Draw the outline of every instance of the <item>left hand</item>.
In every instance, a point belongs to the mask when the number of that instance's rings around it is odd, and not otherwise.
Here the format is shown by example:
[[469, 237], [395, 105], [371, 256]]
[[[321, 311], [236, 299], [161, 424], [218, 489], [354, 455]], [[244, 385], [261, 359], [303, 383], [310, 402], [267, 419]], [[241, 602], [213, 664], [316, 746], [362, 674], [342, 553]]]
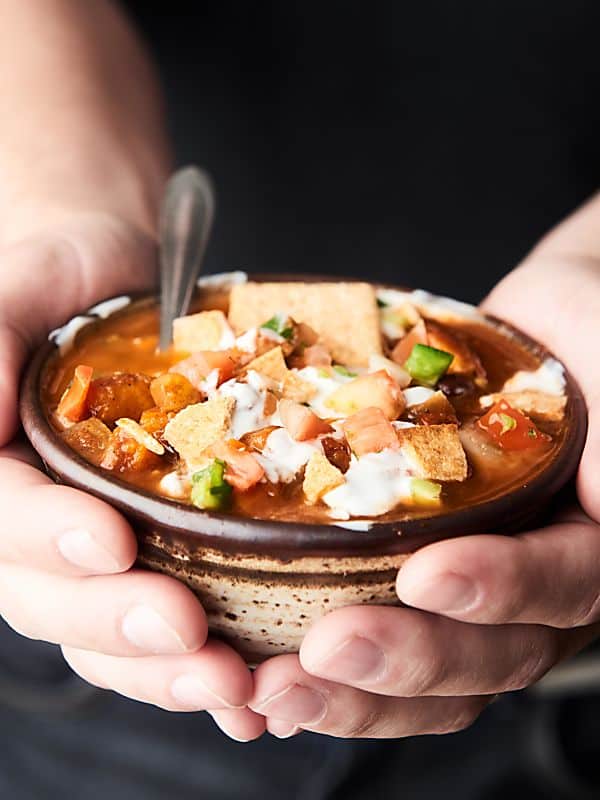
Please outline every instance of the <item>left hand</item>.
[[473, 536], [435, 543], [413, 554], [397, 576], [397, 595], [408, 607], [349, 607], [332, 612], [317, 623], [304, 640], [299, 655], [280, 656], [261, 665], [255, 673], [255, 691], [249, 706], [267, 717], [267, 730], [283, 738], [305, 729], [340, 737], [394, 737], [455, 731], [470, 725], [496, 694], [523, 688], [539, 680], [556, 662], [575, 653], [600, 634], [600, 497], [594, 489], [600, 469], [600, 375], [596, 364], [590, 361], [590, 344], [600, 339], [600, 270], [592, 256], [600, 257], [600, 199], [595, 199], [543, 241], [522, 266], [502, 281], [485, 303], [486, 310], [507, 318], [548, 345], [566, 364], [583, 389], [589, 409], [590, 429], [576, 484], [581, 508], [563, 511], [549, 527], [515, 536]]

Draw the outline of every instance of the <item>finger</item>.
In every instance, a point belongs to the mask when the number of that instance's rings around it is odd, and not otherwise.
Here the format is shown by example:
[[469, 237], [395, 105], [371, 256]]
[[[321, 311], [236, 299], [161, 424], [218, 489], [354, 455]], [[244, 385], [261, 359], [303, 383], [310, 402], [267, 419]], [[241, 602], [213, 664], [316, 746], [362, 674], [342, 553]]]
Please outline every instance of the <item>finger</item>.
[[124, 658], [71, 648], [63, 647], [63, 654], [70, 667], [83, 679], [96, 686], [114, 691], [126, 697], [142, 702], [149, 703], [170, 711], [196, 711], [209, 709], [236, 708], [245, 707], [252, 694], [252, 677], [241, 657], [225, 644], [216, 640], [211, 640], [200, 650], [194, 654], [158, 656], [142, 658]]
[[267, 718], [266, 723], [267, 731], [272, 735], [280, 739], [285, 739], [290, 738], [302, 732], [302, 729], [294, 723], [289, 722], [272, 718]]
[[26, 355], [27, 349], [26, 343], [17, 330], [3, 325], [0, 329], [0, 446], [5, 444], [13, 437], [18, 425], [18, 386], [20, 369]]
[[588, 629], [572, 634], [541, 626], [517, 625], [483, 626], [458, 622], [411, 609], [365, 606], [340, 609], [325, 616], [310, 629], [301, 646], [300, 661], [307, 672], [325, 679], [364, 689], [377, 694], [406, 697], [427, 696], [460, 696], [494, 694], [523, 688], [538, 680], [574, 645], [577, 637], [581, 640], [580, 647], [593, 636]]
[[598, 394], [593, 401], [588, 403], [589, 425], [587, 438], [577, 478], [577, 488], [578, 496], [582, 505], [590, 516], [600, 524], [600, 493], [598, 489], [598, 471], [600, 463], [600, 388]]
[[220, 730], [230, 738], [238, 742], [245, 743], [259, 738], [265, 732], [266, 726], [265, 717], [252, 711], [248, 708], [243, 709], [235, 709], [213, 710], [209, 711], [210, 715], [213, 719]]
[[100, 500], [72, 488], [56, 485], [47, 477], [29, 464], [8, 455], [2, 450], [0, 454], [0, 506], [2, 510], [2, 533], [0, 537], [0, 560], [65, 575], [85, 575], [121, 572], [128, 569], [135, 561], [137, 545], [134, 533], [124, 518], [113, 508]]
[[397, 592], [401, 601], [409, 605], [462, 620], [490, 624], [513, 622], [537, 623], [563, 628], [588, 625], [600, 619], [600, 526], [588, 521], [566, 522], [515, 537], [491, 536], [465, 537], [433, 544], [413, 554], [398, 573]]
[[[121, 220], [108, 215], [81, 214], [73, 215], [49, 232], [42, 231], [4, 247], [1, 252], [3, 270], [2, 293], [0, 299], [0, 446], [6, 444], [14, 434], [18, 424], [17, 407], [19, 375], [27, 354], [49, 331], [97, 301], [117, 292], [135, 291], [150, 285], [155, 261], [155, 244], [151, 237]], [[56, 293], [56, 286], [61, 286], [61, 291]]]
[[195, 651], [204, 644], [207, 634], [207, 624], [204, 612], [194, 594], [182, 583], [164, 575], [138, 570], [119, 575], [79, 578], [65, 578], [14, 566], [3, 565], [0, 569], [0, 610], [9, 625], [25, 636], [77, 648], [92, 650], [114, 655], [137, 656], [155, 653], [176, 654]]
[[479, 697], [449, 697], [407, 698], [385, 697], [347, 686], [326, 681], [308, 674], [302, 668], [296, 655], [276, 657], [258, 667], [254, 675], [255, 693], [249, 704], [252, 709], [272, 719], [289, 722], [305, 729], [344, 738], [393, 738], [431, 733], [445, 733], [462, 729], [472, 723], [490, 699]]
[[[600, 494], [597, 490], [597, 476], [600, 459], [600, 375], [597, 369], [591, 368], [588, 349], [580, 343], [597, 340], [600, 315], [600, 273], [597, 260], [588, 256], [598, 244], [597, 218], [600, 207], [600, 195], [596, 195], [541, 242], [520, 267], [507, 275], [495, 288], [483, 304], [484, 310], [510, 321], [549, 347], [567, 366], [583, 390], [589, 413], [589, 431], [578, 475], [578, 490], [580, 501], [593, 519], [600, 522]], [[534, 295], [537, 301], [533, 306], [530, 300]]]

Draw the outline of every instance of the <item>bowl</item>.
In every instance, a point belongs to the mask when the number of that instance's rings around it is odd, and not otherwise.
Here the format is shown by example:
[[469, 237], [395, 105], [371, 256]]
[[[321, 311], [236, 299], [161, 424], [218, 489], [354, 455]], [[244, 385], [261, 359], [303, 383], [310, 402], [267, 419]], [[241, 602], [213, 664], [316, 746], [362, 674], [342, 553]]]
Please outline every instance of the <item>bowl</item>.
[[[55, 337], [39, 348], [25, 372], [19, 406], [25, 432], [53, 480], [85, 491], [104, 500], [123, 513], [133, 527], [139, 542], [138, 565], [180, 579], [194, 591], [204, 606], [211, 631], [239, 651], [249, 664], [256, 664], [273, 655], [295, 652], [311, 624], [331, 609], [354, 604], [400, 604], [395, 593], [395, 575], [410, 554], [429, 543], [452, 537], [484, 533], [510, 534], [522, 530], [539, 518], [559, 490], [573, 477], [581, 457], [587, 429], [587, 414], [580, 388], [566, 371], [566, 434], [554, 458], [528, 481], [506, 494], [472, 506], [436, 516], [393, 522], [341, 522], [321, 525], [251, 519], [203, 512], [179, 502], [158, 497], [114, 478], [80, 458], [49, 425], [40, 401], [40, 381], [43, 368], [61, 340]], [[510, 325], [488, 315], [486, 321], [514, 339], [538, 358], [552, 356], [544, 347]], [[118, 299], [102, 304], [102, 314], [118, 313], [123, 301]], [[132, 298], [132, 303], [156, 303], [154, 295]], [[251, 276], [253, 280], [276, 280], [298, 276]], [[82, 317], [100, 313], [97, 306]], [[80, 325], [76, 320], [67, 330], [76, 330]]]

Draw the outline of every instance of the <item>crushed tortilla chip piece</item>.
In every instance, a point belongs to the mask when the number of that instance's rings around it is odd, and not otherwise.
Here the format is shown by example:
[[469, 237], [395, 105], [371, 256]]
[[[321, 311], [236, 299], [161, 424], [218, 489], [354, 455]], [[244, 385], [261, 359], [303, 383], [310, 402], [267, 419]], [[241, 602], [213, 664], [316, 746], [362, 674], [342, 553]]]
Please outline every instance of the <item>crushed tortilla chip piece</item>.
[[282, 397], [304, 403], [311, 399], [316, 393], [316, 387], [309, 382], [304, 380], [287, 367], [281, 346], [277, 346], [251, 361], [246, 367], [248, 371], [253, 370], [277, 383], [279, 387], [279, 393]]
[[219, 439], [227, 438], [236, 401], [230, 397], [215, 397], [207, 401], [188, 406], [174, 416], [167, 425], [164, 432], [164, 438], [173, 447], [192, 469], [202, 466], [204, 460], [204, 451]]
[[121, 418], [116, 420], [116, 426], [137, 441], [141, 445], [151, 452], [160, 456], [165, 454], [165, 447], [137, 422], [129, 418]]
[[324, 346], [329, 350], [336, 362], [356, 366], [367, 366], [371, 353], [382, 354], [382, 342], [379, 324], [379, 315], [374, 288], [366, 282], [339, 282], [317, 283], [300, 282], [262, 283], [250, 282], [232, 287], [230, 296], [229, 321], [237, 333], [241, 333], [249, 328], [258, 327], [278, 312], [284, 312], [299, 322], [307, 324], [318, 333]]
[[177, 351], [193, 353], [199, 351], [207, 351], [224, 349], [232, 346], [234, 338], [228, 322], [223, 312], [219, 310], [209, 310], [175, 319], [173, 323], [173, 344]]
[[458, 426], [454, 424], [441, 424], [437, 425], [419, 425], [408, 428], [401, 428], [396, 431], [403, 453], [409, 461], [416, 477], [433, 480], [448, 481], [462, 481], [466, 479], [468, 470], [466, 457], [458, 433]]
[[306, 466], [304, 479], [302, 487], [308, 504], [314, 505], [324, 494], [340, 485], [344, 483], [344, 477], [340, 470], [331, 464], [327, 458], [321, 453], [315, 452], [311, 456]]
[[286, 376], [289, 371], [284, 358], [282, 348], [278, 346], [272, 348], [263, 354], [252, 360], [246, 367], [247, 371], [253, 370], [281, 384], [285, 380]]

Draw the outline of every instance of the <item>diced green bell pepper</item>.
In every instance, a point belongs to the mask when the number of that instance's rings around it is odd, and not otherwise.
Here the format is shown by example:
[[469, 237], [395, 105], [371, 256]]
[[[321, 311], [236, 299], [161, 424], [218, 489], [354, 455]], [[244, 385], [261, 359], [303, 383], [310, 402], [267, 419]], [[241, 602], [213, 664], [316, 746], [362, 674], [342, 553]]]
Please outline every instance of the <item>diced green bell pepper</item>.
[[232, 488], [224, 478], [226, 463], [219, 459], [214, 459], [212, 463], [203, 469], [193, 474], [192, 479], [191, 502], [200, 509], [219, 510], [226, 508], [229, 504], [231, 498]]
[[434, 386], [440, 378], [444, 375], [454, 358], [453, 354], [422, 344], [415, 344], [411, 352], [409, 357], [405, 363], [404, 368], [416, 382], [429, 386]]
[[349, 370], [343, 365], [337, 364], [333, 366], [333, 370], [343, 377], [347, 377], [352, 378], [357, 377], [357, 373]]
[[281, 313], [276, 314], [260, 326], [262, 328], [271, 330], [286, 340], [291, 340], [294, 332], [292, 325], [291, 327], [289, 317]]

